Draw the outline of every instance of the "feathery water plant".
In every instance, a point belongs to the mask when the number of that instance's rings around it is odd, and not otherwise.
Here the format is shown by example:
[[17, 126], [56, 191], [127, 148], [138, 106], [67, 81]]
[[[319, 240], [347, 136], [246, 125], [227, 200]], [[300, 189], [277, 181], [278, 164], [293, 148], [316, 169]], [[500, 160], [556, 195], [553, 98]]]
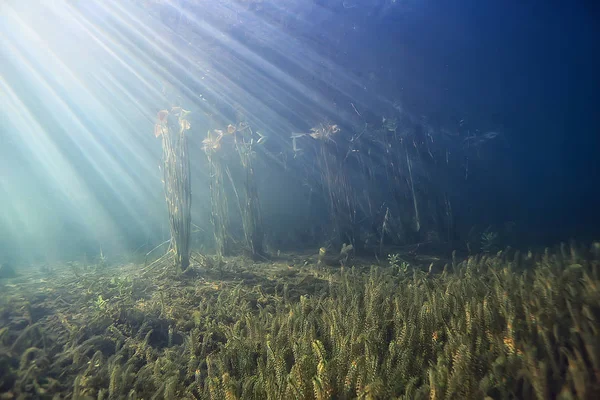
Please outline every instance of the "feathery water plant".
[[[244, 275], [254, 283], [196, 282], [187, 286], [180, 280], [162, 284], [161, 289], [131, 305], [135, 293], [107, 301], [104, 317], [95, 321], [96, 327], [105, 324], [102, 332], [92, 332], [89, 327], [68, 328], [74, 332], [60, 347], [53, 343], [42, 322], [22, 330], [7, 354], [21, 354], [10, 369], [12, 391], [42, 397], [70, 390], [72, 398], [107, 398], [314, 399], [394, 398], [409, 399], [479, 399], [483, 398], [590, 399], [600, 396], [600, 347], [596, 338], [600, 329], [600, 258], [573, 246], [538, 255], [521, 255], [511, 251], [472, 257], [461, 262], [456, 258], [439, 275], [413, 268], [402, 275], [381, 267], [330, 270], [325, 279], [306, 282], [310, 274], [282, 284], [267, 277]], [[115, 311], [118, 306], [143, 309], [142, 320], [133, 320], [129, 313]], [[108, 299], [109, 293], [90, 293], [88, 303], [101, 294]], [[13, 333], [2, 330], [3, 342]], [[0, 358], [6, 351], [0, 345]]]

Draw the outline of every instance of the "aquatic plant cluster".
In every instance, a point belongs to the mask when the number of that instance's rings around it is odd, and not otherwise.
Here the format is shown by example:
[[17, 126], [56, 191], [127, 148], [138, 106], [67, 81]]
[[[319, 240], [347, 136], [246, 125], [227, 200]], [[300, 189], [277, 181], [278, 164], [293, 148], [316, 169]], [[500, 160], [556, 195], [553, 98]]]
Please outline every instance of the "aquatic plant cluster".
[[[222, 257], [244, 252], [255, 259], [264, 259], [267, 252], [293, 247], [298, 248], [316, 244], [337, 247], [347, 243], [363, 254], [376, 254], [385, 259], [385, 248], [411, 243], [456, 243], [457, 233], [452, 203], [453, 190], [448, 183], [456, 162], [450, 159], [450, 150], [466, 155], [469, 149], [456, 149], [452, 140], [435, 143], [430, 128], [407, 117], [384, 119], [381, 123], [367, 123], [356, 125], [346, 133], [336, 124], [322, 122], [308, 132], [291, 134], [293, 158], [285, 152], [275, 154], [272, 148], [264, 147], [268, 137], [256, 130], [239, 115], [240, 122], [230, 124], [224, 129], [210, 129], [202, 141], [202, 149], [206, 155], [210, 209], [210, 220], [213, 230], [215, 253]], [[281, 172], [307, 190], [309, 215], [305, 218], [311, 222], [311, 232], [302, 232], [303, 227], [281, 230], [281, 225], [264, 223], [257, 176], [259, 167], [272, 166], [276, 164], [282, 165]], [[168, 207], [171, 225], [189, 226], [191, 195], [188, 173], [164, 175], [167, 205], [175, 203], [170, 198], [177, 188], [183, 191], [175, 197], [186, 199], [185, 205]], [[191, 230], [172, 228], [171, 246], [167, 256], [178, 249], [177, 242], [190, 243]], [[169, 170], [167, 160], [187, 166], [189, 154], [186, 146], [180, 157], [171, 151], [164, 151], [165, 171]], [[167, 110], [158, 113], [154, 134], [163, 138], [163, 149], [169, 144], [168, 135], [156, 133], [163, 126], [162, 115], [169, 115]], [[480, 248], [488, 252], [495, 248], [498, 237], [482, 236]], [[183, 133], [190, 129], [190, 123], [184, 118], [185, 126], [170, 131], [181, 135], [180, 141], [186, 140]], [[185, 270], [187, 264], [176, 260], [190, 258], [188, 253], [175, 257], [178, 270]], [[176, 181], [179, 176], [185, 177], [185, 185]], [[187, 235], [173, 236], [173, 232], [183, 232]], [[470, 251], [479, 249], [467, 243]], [[183, 214], [187, 215], [185, 222], [179, 220]], [[182, 247], [189, 253], [191, 248], [187, 245]]]
[[[197, 61], [189, 70], [203, 79], [182, 79], [182, 83], [162, 82], [161, 108], [176, 105], [191, 110], [190, 120], [193, 125], [188, 133], [192, 166], [206, 174], [207, 180], [195, 193], [209, 192], [209, 198], [198, 196], [194, 198], [195, 224], [203, 230], [202, 238], [191, 238], [192, 243], [201, 243], [203, 250], [223, 256], [245, 253], [259, 260], [268, 252], [332, 245], [337, 248], [344, 243], [352, 244], [356, 251], [385, 258], [384, 246], [446, 242], [456, 249], [473, 221], [456, 220], [456, 215], [469, 215], [469, 219], [476, 219], [472, 208], [465, 214], [463, 198], [476, 179], [480, 161], [486, 158], [487, 145], [498, 136], [497, 132], [481, 131], [466, 121], [433, 121], [423, 116], [417, 117], [398, 100], [377, 104], [356, 99], [340, 99], [339, 113], [311, 107], [300, 97], [281, 102], [298, 111], [293, 115], [276, 111], [278, 106], [273, 104], [272, 119], [261, 105], [269, 105], [271, 96], [255, 95], [262, 101], [251, 101], [252, 96], [224, 96], [213, 96], [210, 82], [217, 85], [219, 75], [244, 88], [241, 78], [254, 69], [251, 60], [189, 26], [183, 13], [177, 24], [178, 35], [191, 44], [173, 56], [183, 64], [182, 53]], [[324, 81], [315, 92], [329, 99], [336, 91]], [[245, 26], [248, 34], [243, 40], [248, 46], [256, 45], [255, 31]], [[286, 217], [294, 221], [289, 224], [280, 224], [283, 207], [297, 210]], [[183, 93], [197, 93], [204, 101], [187, 98]], [[158, 110], [155, 135], [165, 111]], [[475, 252], [480, 250], [477, 238], [477, 243], [470, 241], [469, 247]], [[514, 244], [500, 234], [501, 246]], [[212, 58], [197, 50], [209, 47]], [[197, 12], [210, 20], [211, 10]], [[274, 187], [281, 186], [281, 193], [272, 195]], [[217, 25], [223, 25], [219, 15]]]
[[[3, 286], [0, 305], [0, 389], [3, 398], [144, 399], [156, 398], [223, 399], [458, 399], [592, 399], [600, 397], [600, 345], [597, 339], [600, 327], [600, 245], [590, 250], [568, 245], [542, 254], [523, 254], [509, 250], [459, 261], [458, 257], [419, 268], [416, 263], [402, 264], [402, 269], [385, 266], [342, 268], [317, 267], [292, 258], [269, 264], [242, 265], [238, 259], [202, 259], [202, 269], [192, 266], [183, 274], [143, 275], [132, 264], [128, 273], [116, 278], [110, 269], [82, 270], [78, 277], [49, 270], [43, 279], [26, 279]], [[389, 258], [397, 265], [402, 255]]]
[[[453, 209], [454, 193], [461, 184], [464, 167], [458, 157], [468, 158], [471, 150], [438, 132], [424, 121], [415, 121], [404, 113], [397, 111], [392, 118], [383, 117], [380, 122], [369, 122], [358, 120], [343, 127], [336, 124], [320, 124], [306, 133], [292, 133], [291, 138], [294, 157], [285, 161], [286, 167], [298, 172], [304, 185], [314, 191], [315, 203], [327, 211], [327, 217], [315, 222], [321, 231], [318, 240], [337, 244], [350, 243], [358, 250], [385, 257], [383, 246], [398, 245], [423, 242], [452, 242], [457, 239], [457, 229]], [[453, 187], [447, 182], [454, 182]]]
[[[190, 164], [186, 132], [191, 126], [186, 117], [189, 112], [178, 107], [173, 107], [171, 111], [163, 110], [158, 113], [158, 119], [154, 129], [155, 137], [162, 137], [163, 159], [163, 178], [166, 202], [169, 214], [169, 222], [171, 238], [169, 253], [173, 253], [174, 263], [179, 269], [184, 270], [190, 265], [191, 204], [192, 200], [190, 174]], [[169, 114], [172, 115], [169, 122]]]

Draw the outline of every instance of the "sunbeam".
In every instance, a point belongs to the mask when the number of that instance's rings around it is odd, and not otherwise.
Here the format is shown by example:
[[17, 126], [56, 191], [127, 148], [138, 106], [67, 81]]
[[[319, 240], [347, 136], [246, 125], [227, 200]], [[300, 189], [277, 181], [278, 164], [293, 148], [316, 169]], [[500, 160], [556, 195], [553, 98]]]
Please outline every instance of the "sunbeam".
[[[203, 152], [207, 140], [219, 140], [228, 127], [253, 137], [222, 140], [235, 146], [223, 157], [239, 156], [245, 166], [244, 145], [263, 160], [250, 183], [262, 185], [266, 220], [284, 212], [286, 202], [261, 183], [273, 179], [290, 179], [296, 187], [311, 188], [309, 198], [323, 207], [333, 195], [347, 197], [342, 203], [378, 219], [382, 208], [372, 206], [372, 200], [394, 190], [391, 182], [433, 181], [427, 164], [438, 156], [431, 148], [435, 135], [446, 148], [445, 155], [459, 153], [461, 144], [435, 132], [437, 128], [411, 113], [378, 90], [376, 84], [343, 63], [348, 60], [347, 31], [356, 38], [364, 34], [349, 17], [360, 9], [377, 16], [373, 8], [359, 2], [340, 8], [324, 2], [293, 2], [270, 3], [233, 1], [56, 1], [33, 8], [14, 1], [2, 3], [1, 51], [6, 61], [0, 67], [9, 106], [1, 111], [27, 168], [35, 172], [37, 181], [27, 183], [34, 192], [48, 186], [62, 195], [44, 206], [71, 215], [88, 252], [98, 248], [117, 253], [165, 241], [167, 223], [161, 198], [160, 141], [153, 137], [158, 112], [176, 107], [191, 111], [189, 139], [192, 187], [198, 187], [191, 213], [198, 227], [208, 224], [215, 209], [205, 188], [211, 186], [210, 161]], [[374, 186], [371, 190], [360, 190], [361, 195], [350, 195], [350, 188], [360, 182]], [[17, 173], [8, 173], [2, 182], [6, 188], [19, 180]], [[51, 225], [63, 226], [49, 211], [40, 215]], [[418, 191], [412, 187], [410, 203], [418, 214]], [[315, 189], [334, 183], [346, 187], [330, 192]], [[222, 170], [232, 184], [241, 171]], [[8, 227], [25, 217], [19, 211], [4, 218], [16, 218]], [[393, 146], [400, 146], [402, 157], [393, 156]], [[11, 191], [10, 201], [20, 198], [17, 191]], [[426, 139], [421, 138], [417, 126], [422, 125]], [[375, 186], [375, 179], [385, 179], [387, 183]], [[36, 122], [25, 130], [27, 120]], [[29, 197], [30, 208], [36, 201]]]
[[600, 31], [590, 2], [371, 0], [0, 0], [0, 399], [383, 399], [600, 398], [600, 295], [599, 135], [600, 117]]

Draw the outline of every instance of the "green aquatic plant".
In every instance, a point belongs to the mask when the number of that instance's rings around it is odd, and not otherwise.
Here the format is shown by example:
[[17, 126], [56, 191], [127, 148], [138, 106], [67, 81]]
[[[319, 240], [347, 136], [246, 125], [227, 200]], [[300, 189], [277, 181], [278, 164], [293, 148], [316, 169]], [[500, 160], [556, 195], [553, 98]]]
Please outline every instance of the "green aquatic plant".
[[419, 202], [415, 192], [415, 187], [414, 183], [413, 172], [412, 161], [409, 155], [408, 150], [406, 146], [404, 146], [406, 155], [406, 162], [409, 179], [410, 188], [413, 201], [414, 215], [414, 229], [417, 233], [421, 228], [421, 222], [419, 210]]
[[220, 130], [210, 130], [203, 142], [203, 149], [207, 157], [209, 165], [209, 171], [210, 183], [209, 185], [211, 209], [211, 221], [213, 228], [216, 248], [216, 252], [219, 257], [230, 255], [231, 251], [231, 242], [228, 231], [229, 219], [227, 200], [225, 193], [224, 178], [225, 162], [220, 152], [222, 146], [221, 142], [225, 134]]
[[[247, 246], [253, 258], [257, 259], [263, 257], [264, 251], [264, 233], [258, 189], [255, 174], [254, 160], [256, 152], [254, 147], [261, 144], [266, 140], [266, 136], [255, 133], [247, 123], [239, 123], [235, 130], [234, 135], [235, 147], [239, 156], [244, 175], [243, 182], [245, 197], [245, 202], [240, 204], [240, 210], [242, 214], [243, 227]], [[255, 136], [260, 137], [255, 140]], [[232, 125], [227, 129], [230, 130]]]
[[[230, 239], [228, 229], [229, 219], [223, 179], [226, 174], [238, 204], [246, 247], [250, 255], [255, 259], [264, 258], [264, 233], [254, 165], [256, 154], [256, 146], [264, 143], [267, 137], [256, 132], [245, 122], [241, 122], [235, 125], [229, 124], [225, 130], [217, 130], [209, 131], [203, 142], [203, 147], [209, 161], [211, 202], [211, 219], [213, 223], [217, 253], [220, 257], [230, 254]], [[228, 164], [228, 160], [223, 152], [224, 145], [236, 152], [242, 168], [242, 178], [234, 177]]]
[[[537, 285], [535, 276], [515, 274], [505, 254], [495, 258], [475, 257], [457, 265], [455, 273], [432, 278], [416, 272], [398, 282], [376, 270], [364, 277], [356, 272], [345, 272], [332, 283], [330, 296], [314, 298], [305, 297], [286, 312], [277, 313], [257, 325], [273, 327], [264, 330], [266, 359], [257, 363], [258, 371], [239, 386], [235, 396], [261, 398], [294, 397], [308, 398], [337, 397], [375, 397], [436, 398], [531, 397], [548, 398], [548, 394], [571, 391], [576, 398], [598, 392], [600, 383], [578, 383], [575, 379], [570, 390], [570, 377], [562, 375], [567, 365], [561, 366], [555, 343], [570, 348], [568, 336], [543, 339], [539, 326], [556, 318], [544, 318], [539, 314], [543, 309], [531, 310], [529, 306], [535, 298], [531, 289]], [[572, 372], [589, 371], [590, 365], [583, 360], [598, 358], [588, 351], [597, 347], [588, 341], [590, 350], [578, 349], [582, 357], [570, 356], [561, 362], [570, 363]], [[215, 371], [211, 381], [218, 387], [224, 373], [233, 381], [249, 373], [227, 368]], [[527, 308], [538, 326], [530, 333], [516, 322]], [[215, 367], [239, 364], [233, 348]], [[542, 287], [551, 287], [557, 283], [552, 276], [540, 271], [549, 282]], [[596, 261], [583, 268], [591, 273], [599, 267]], [[543, 377], [554, 368], [556, 373], [554, 382]], [[571, 267], [557, 267], [564, 275]], [[385, 337], [392, 331], [391, 339]], [[530, 371], [523, 375], [518, 371]], [[245, 343], [240, 339], [234, 343]]]
[[389, 254], [388, 257], [388, 262], [389, 266], [393, 269], [399, 269], [400, 263], [402, 262], [400, 256], [401, 255], [396, 253], [394, 254]]
[[410, 264], [402, 259], [400, 255], [401, 254], [396, 253], [394, 254], [389, 254], [388, 257], [388, 263], [391, 269], [396, 272], [396, 271], [401, 273], [403, 274], [407, 273], [410, 266]]
[[158, 118], [154, 128], [155, 136], [162, 138], [163, 158], [163, 180], [165, 192], [165, 197], [169, 214], [169, 223], [171, 236], [170, 251], [173, 255], [175, 265], [180, 271], [185, 271], [190, 264], [191, 204], [192, 199], [191, 192], [190, 167], [187, 139], [187, 131], [191, 126], [187, 118], [189, 111], [185, 110], [180, 107], [174, 107], [169, 110], [161, 110], [158, 114]]
[[100, 247], [100, 249], [99, 253], [95, 267], [96, 270], [106, 268], [108, 265], [108, 261], [102, 249], [102, 247]]
[[116, 276], [111, 279], [111, 285], [115, 286], [118, 292], [118, 296], [125, 299], [131, 296], [133, 291], [133, 283], [130, 277], [126, 276], [121, 278], [121, 277]]
[[107, 308], [107, 302], [100, 294], [97, 299], [96, 299], [94, 303], [94, 307], [98, 309], [100, 311], [105, 311]]
[[316, 162], [310, 161], [311, 169], [315, 168], [319, 177], [321, 189], [327, 205], [329, 217], [331, 221], [333, 239], [339, 244], [344, 243], [355, 244], [357, 239], [356, 224], [356, 196], [351, 183], [351, 179], [348, 175], [344, 157], [339, 153], [336, 143], [336, 136], [340, 136], [341, 128], [337, 124], [327, 123], [321, 123], [315, 127], [311, 128], [310, 132], [305, 134], [294, 134], [291, 139], [295, 140], [302, 136], [308, 136], [315, 140], [314, 151]]
[[486, 253], [492, 252], [496, 250], [497, 252], [499, 236], [497, 232], [491, 230], [491, 227], [488, 227], [481, 235], [481, 250]]
[[[413, 262], [404, 274], [393, 271], [403, 264], [400, 256], [389, 255], [390, 268], [364, 267], [325, 269], [300, 268], [297, 275], [287, 275], [282, 281], [269, 264], [256, 268], [227, 259], [226, 272], [235, 278], [212, 280], [209, 268], [202, 280], [173, 279], [154, 270], [155, 276], [140, 274], [132, 267], [132, 297], [119, 295], [118, 281], [98, 273], [88, 296], [71, 295], [83, 287], [82, 280], [57, 276], [51, 278], [57, 296], [46, 300], [51, 312], [34, 324], [27, 323], [25, 303], [15, 298], [9, 307], [12, 322], [0, 331], [0, 366], [10, 373], [0, 375], [1, 388], [23, 398], [65, 397], [80, 398], [165, 398], [268, 399], [297, 398], [306, 399], [397, 398], [412, 399], [553, 398], [594, 399], [600, 395], [600, 347], [596, 338], [600, 327], [600, 260], [595, 252], [575, 246], [563, 246], [555, 251], [523, 255], [507, 249], [492, 256], [485, 254], [462, 260], [455, 253], [441, 273], [427, 273]], [[107, 310], [105, 318], [92, 319], [93, 305]], [[39, 291], [31, 287], [31, 307], [35, 307]]]

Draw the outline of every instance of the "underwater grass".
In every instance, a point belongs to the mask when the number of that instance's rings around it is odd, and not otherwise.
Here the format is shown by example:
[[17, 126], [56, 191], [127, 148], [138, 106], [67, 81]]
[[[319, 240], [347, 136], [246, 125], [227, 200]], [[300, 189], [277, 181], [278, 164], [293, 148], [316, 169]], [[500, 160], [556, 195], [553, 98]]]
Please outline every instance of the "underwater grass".
[[239, 259], [228, 259], [226, 265], [215, 265], [206, 257], [203, 267], [191, 266], [185, 274], [157, 280], [147, 274], [139, 277], [133, 264], [125, 278], [114, 278], [116, 271], [94, 271], [75, 277], [66, 274], [5, 292], [2, 302], [0, 337], [0, 391], [17, 398], [84, 398], [321, 399], [387, 398], [472, 399], [591, 399], [600, 397], [600, 346], [597, 339], [600, 314], [600, 262], [598, 245], [590, 251], [564, 246], [554, 251], [532, 256], [506, 251], [494, 256], [476, 256], [460, 262], [455, 257], [438, 274], [417, 268], [367, 267], [318, 269], [277, 264], [250, 265]]

